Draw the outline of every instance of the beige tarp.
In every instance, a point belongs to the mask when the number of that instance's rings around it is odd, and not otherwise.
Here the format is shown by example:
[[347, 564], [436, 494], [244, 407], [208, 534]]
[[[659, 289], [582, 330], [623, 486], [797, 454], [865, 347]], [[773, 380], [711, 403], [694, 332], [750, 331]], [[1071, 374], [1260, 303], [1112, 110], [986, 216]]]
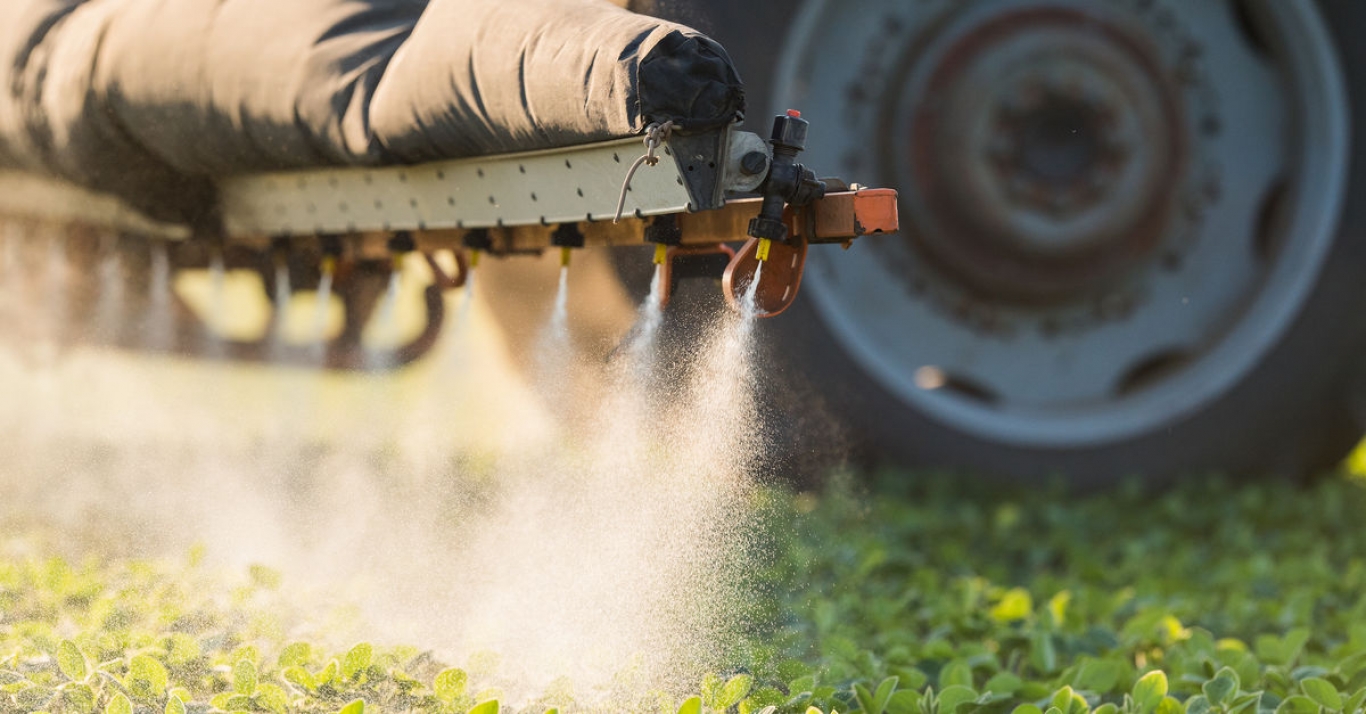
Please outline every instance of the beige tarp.
[[725, 124], [743, 110], [740, 80], [723, 50], [713, 41], [685, 27], [628, 12], [601, 0], [7, 0], [0, 19], [0, 165], [53, 175], [117, 194], [161, 219], [192, 220], [212, 199], [212, 178], [235, 173], [298, 167], [400, 163], [569, 145], [638, 133], [651, 122], [669, 120], [697, 129]]

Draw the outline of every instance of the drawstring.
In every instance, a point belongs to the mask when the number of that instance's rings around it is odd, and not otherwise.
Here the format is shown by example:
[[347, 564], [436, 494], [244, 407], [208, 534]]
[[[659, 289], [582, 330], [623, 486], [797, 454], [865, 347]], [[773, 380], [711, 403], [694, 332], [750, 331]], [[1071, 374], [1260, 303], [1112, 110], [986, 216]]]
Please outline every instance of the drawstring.
[[618, 223], [622, 215], [627, 194], [630, 188], [630, 183], [637, 170], [643, 165], [656, 166], [659, 162], [659, 157], [654, 152], [667, 141], [674, 126], [673, 121], [667, 121], [661, 124], [657, 123], [651, 125], [647, 128], [645, 137], [646, 153], [637, 159], [630, 167], [623, 183], [618, 202], [613, 223]]

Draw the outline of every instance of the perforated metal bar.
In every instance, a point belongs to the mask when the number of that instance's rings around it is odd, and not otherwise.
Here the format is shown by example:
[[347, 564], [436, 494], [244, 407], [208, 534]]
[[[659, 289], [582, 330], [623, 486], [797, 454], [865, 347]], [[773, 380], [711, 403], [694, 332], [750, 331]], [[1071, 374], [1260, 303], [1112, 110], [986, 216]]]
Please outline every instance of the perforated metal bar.
[[[229, 236], [267, 235], [282, 236], [346, 233], [368, 230], [428, 230], [546, 224], [612, 219], [626, 169], [644, 151], [639, 139], [629, 139], [566, 149], [448, 161], [411, 166], [376, 168], [340, 168], [255, 175], [227, 179], [219, 185], [224, 228]], [[689, 211], [689, 195], [670, 150], [667, 159], [637, 172], [626, 199], [625, 214], [645, 216]]]

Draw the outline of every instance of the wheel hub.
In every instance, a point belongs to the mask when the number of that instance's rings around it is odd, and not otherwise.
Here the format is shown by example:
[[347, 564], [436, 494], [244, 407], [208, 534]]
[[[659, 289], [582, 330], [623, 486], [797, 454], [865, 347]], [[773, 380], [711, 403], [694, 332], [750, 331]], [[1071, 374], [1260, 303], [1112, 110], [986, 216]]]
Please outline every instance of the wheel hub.
[[[855, 11], [835, 0], [807, 0], [779, 63], [773, 106], [803, 106], [815, 126], [836, 128], [813, 142], [807, 160], [812, 166], [833, 166], [901, 189], [903, 236], [867, 241], [860, 251], [810, 261], [805, 283], [821, 322], [864, 373], [906, 408], [983, 442], [1047, 450], [1115, 445], [1177, 425], [1227, 394], [1280, 344], [1303, 309], [1332, 248], [1346, 186], [1350, 117], [1341, 67], [1316, 3], [1245, 0], [1195, 3], [1182, 0], [868, 0]], [[861, 48], [849, 61], [829, 61], [832, 47]], [[1042, 276], [1052, 274], [1071, 291], [1049, 292]], [[975, 119], [954, 104], [970, 100], [982, 107]], [[1108, 209], [1135, 216], [1139, 226], [1112, 219]], [[927, 91], [936, 77], [945, 90]]]
[[917, 245], [977, 292], [1009, 302], [1066, 299], [1108, 282], [1148, 256], [1158, 242], [1173, 198], [1173, 181], [1185, 162], [1179, 91], [1166, 80], [1156, 51], [1139, 31], [1095, 9], [1065, 4], [1012, 6], [985, 3], [956, 17], [945, 26], [929, 26], [904, 59], [904, 83], [895, 104], [883, 110], [892, 120], [891, 134], [905, 138], [883, 168], [919, 200], [914, 212]]

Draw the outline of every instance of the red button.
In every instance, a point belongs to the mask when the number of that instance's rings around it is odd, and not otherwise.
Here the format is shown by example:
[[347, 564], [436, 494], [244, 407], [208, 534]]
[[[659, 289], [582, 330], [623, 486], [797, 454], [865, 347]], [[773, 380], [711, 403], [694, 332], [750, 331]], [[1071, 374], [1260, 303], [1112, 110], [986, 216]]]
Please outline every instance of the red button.
[[787, 116], [794, 118], [801, 118], [801, 112], [797, 110], [793, 109], [788, 109], [786, 112]]

